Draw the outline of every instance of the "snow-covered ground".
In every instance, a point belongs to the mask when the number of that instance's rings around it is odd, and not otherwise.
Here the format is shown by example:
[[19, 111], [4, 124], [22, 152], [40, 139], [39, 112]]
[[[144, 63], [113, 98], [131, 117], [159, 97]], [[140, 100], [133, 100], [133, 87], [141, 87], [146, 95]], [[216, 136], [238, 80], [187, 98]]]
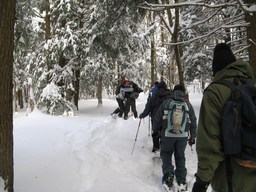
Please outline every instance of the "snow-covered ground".
[[[151, 151], [152, 147], [152, 142], [149, 131], [149, 118], [142, 119], [140, 126], [139, 125], [140, 119], [135, 119], [131, 117], [127, 120], [120, 118], [114, 118], [110, 115], [117, 106], [116, 100], [113, 97], [103, 100], [103, 107], [97, 107], [97, 100], [87, 100], [79, 102], [80, 110], [72, 116], [54, 116], [43, 114], [37, 110], [31, 113], [27, 117], [25, 112], [14, 113], [14, 150], [15, 192], [126, 192], [154, 192], [165, 191], [161, 185], [161, 159], [156, 157]], [[194, 145], [192, 150], [188, 144], [186, 151], [188, 173], [187, 178], [188, 184], [190, 191], [194, 181], [194, 175], [196, 171], [197, 161], [197, 157]], [[190, 100], [194, 107], [197, 118], [201, 101], [202, 94], [190, 94]], [[143, 110], [146, 102], [147, 94], [141, 93], [137, 101], [137, 110], [139, 115]], [[136, 142], [135, 137], [139, 127], [139, 132]], [[134, 150], [132, 155], [133, 145], [135, 144]]]

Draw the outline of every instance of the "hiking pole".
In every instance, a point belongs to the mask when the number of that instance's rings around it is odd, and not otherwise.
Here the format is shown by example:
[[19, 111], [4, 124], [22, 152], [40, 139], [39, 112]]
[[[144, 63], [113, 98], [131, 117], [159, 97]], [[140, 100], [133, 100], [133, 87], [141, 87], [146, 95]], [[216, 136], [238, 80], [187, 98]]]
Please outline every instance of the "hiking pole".
[[139, 130], [141, 122], [141, 119], [140, 119], [137, 131], [135, 138], [135, 139], [132, 151], [132, 156], [133, 154], [133, 152], [135, 147], [135, 143], [136, 143]]
[[148, 133], [148, 137], [150, 137], [150, 123], [151, 125], [150, 121], [150, 117], [149, 115], [149, 120]]

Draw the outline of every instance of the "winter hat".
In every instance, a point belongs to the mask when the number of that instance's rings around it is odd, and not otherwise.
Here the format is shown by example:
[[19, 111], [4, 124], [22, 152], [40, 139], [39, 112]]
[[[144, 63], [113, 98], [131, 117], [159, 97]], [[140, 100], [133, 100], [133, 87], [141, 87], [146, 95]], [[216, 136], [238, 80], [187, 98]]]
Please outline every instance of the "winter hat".
[[159, 90], [161, 88], [167, 89], [167, 86], [165, 82], [163, 81], [161, 81], [158, 85]]
[[181, 84], [177, 84], [176, 86], [175, 84], [173, 91], [179, 90], [183, 92], [184, 94], [185, 92], [185, 87]]
[[124, 80], [124, 84], [128, 83], [128, 80]]
[[221, 70], [231, 63], [235, 62], [236, 60], [236, 59], [229, 46], [225, 43], [219, 43], [221, 44], [217, 44], [214, 50], [212, 66], [213, 76], [215, 76], [216, 72], [220, 71]]

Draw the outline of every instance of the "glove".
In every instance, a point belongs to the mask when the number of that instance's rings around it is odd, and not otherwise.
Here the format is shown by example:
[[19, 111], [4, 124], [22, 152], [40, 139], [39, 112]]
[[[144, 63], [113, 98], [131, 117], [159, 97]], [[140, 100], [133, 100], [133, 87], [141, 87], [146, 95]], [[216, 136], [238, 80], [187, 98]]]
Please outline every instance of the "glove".
[[140, 119], [144, 118], [144, 117], [141, 113], [139, 116]]
[[194, 143], [195, 145], [195, 139], [191, 137], [190, 137], [188, 141], [188, 143], [191, 147]]
[[156, 131], [152, 133], [152, 137], [155, 138], [160, 138], [161, 136], [160, 137], [160, 132]]
[[193, 192], [206, 192], [207, 188], [208, 188], [209, 182], [205, 182], [200, 179], [197, 175], [195, 175], [196, 177], [196, 181], [193, 186], [192, 191]]

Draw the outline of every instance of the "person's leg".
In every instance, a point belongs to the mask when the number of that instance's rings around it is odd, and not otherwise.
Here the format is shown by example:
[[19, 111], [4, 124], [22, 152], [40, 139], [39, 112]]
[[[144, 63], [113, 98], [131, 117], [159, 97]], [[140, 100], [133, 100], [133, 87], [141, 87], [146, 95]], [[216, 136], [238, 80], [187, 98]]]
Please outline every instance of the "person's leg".
[[112, 114], [116, 114], [120, 112], [120, 108], [119, 107], [115, 109]]
[[187, 171], [185, 163], [186, 159], [185, 158], [185, 150], [187, 143], [187, 138], [185, 137], [181, 138], [177, 138], [177, 142], [175, 144], [174, 149], [174, 153], [176, 168], [175, 173], [176, 179], [178, 184], [186, 184], [186, 179]]
[[116, 99], [118, 103], [119, 109], [119, 110], [118, 114], [119, 112], [118, 116], [121, 117], [122, 117], [122, 114], [123, 116], [125, 106], [124, 105], [124, 101], [122, 99], [118, 98], [116, 98]]
[[173, 138], [169, 138], [164, 137], [161, 141], [161, 147], [160, 154], [162, 161], [162, 165], [163, 179], [166, 184], [170, 187], [172, 186], [173, 179], [174, 175], [174, 167], [172, 164], [172, 156], [174, 149], [175, 140]]
[[125, 106], [124, 109], [124, 119], [127, 119], [128, 117], [128, 113], [130, 112], [130, 108], [131, 104], [130, 98], [127, 98], [127, 99], [124, 106]]
[[153, 143], [153, 147], [152, 152], [155, 152], [159, 150], [160, 148], [160, 136], [158, 137], [152, 137]]
[[136, 100], [134, 98], [130, 98], [131, 108], [131, 109], [133, 113], [135, 118], [139, 117], [138, 116], [136, 108]]

